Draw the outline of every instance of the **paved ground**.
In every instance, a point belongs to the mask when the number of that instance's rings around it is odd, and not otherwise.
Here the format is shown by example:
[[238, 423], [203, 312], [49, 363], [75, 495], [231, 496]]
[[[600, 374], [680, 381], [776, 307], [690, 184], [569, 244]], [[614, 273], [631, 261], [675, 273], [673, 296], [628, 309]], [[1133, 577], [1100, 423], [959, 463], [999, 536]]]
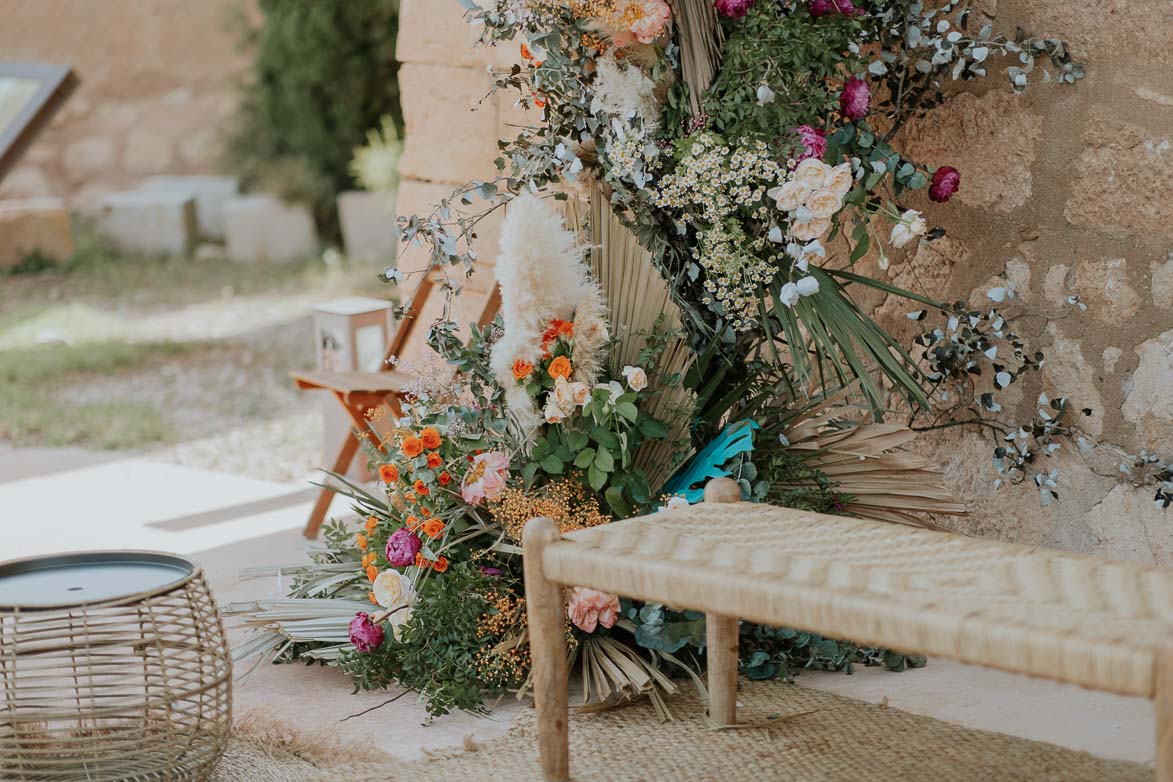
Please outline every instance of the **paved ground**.
[[[306, 556], [300, 531], [312, 498], [304, 481], [263, 481], [227, 473], [138, 458], [116, 458], [69, 451], [0, 448], [0, 559], [85, 548], [158, 548], [190, 554], [202, 563], [221, 602], [279, 593], [275, 579], [242, 582], [236, 577], [242, 567], [300, 561]], [[1075, 688], [931, 659], [928, 668], [897, 675], [869, 668], [851, 676], [811, 673], [800, 676], [800, 685], [828, 690], [965, 725], [1054, 743], [1108, 757], [1149, 762], [1153, 759], [1152, 707], [1146, 701], [1088, 692]], [[380, 748], [404, 757], [416, 757], [426, 748], [457, 745], [470, 733], [482, 741], [503, 733], [521, 705], [509, 698], [487, 720], [458, 713], [422, 728], [425, 713], [413, 693], [387, 704], [399, 691], [351, 694], [349, 683], [334, 670], [296, 666], [264, 666], [237, 680], [234, 705], [239, 716], [253, 711], [281, 719], [304, 731], [331, 731], [348, 740], [368, 740]], [[345, 513], [344, 503], [336, 502], [334, 513]]]

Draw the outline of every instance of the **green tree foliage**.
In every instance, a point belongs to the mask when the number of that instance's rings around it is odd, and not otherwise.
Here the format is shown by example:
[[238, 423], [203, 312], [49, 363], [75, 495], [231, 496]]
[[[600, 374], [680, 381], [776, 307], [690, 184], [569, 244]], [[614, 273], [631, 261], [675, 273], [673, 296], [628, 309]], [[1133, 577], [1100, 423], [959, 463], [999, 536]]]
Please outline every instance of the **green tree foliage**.
[[261, 23], [247, 27], [243, 43], [254, 56], [250, 73], [244, 84], [236, 122], [228, 147], [228, 161], [245, 186], [268, 190], [285, 198], [309, 203], [325, 236], [337, 235], [336, 194], [352, 186], [349, 166], [355, 148], [363, 144], [369, 129], [379, 127], [382, 116], [390, 115], [398, 126], [402, 126], [395, 54], [398, 24], [399, 0], [347, 0], [343, 2], [322, 2], [318, 0], [260, 0]]

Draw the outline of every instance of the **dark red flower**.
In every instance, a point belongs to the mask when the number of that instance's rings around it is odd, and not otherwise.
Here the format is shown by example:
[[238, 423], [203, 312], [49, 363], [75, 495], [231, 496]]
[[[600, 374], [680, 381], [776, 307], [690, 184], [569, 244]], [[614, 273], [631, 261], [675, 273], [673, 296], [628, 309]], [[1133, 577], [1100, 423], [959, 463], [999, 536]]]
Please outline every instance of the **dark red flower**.
[[940, 166], [934, 173], [929, 189], [929, 199], [935, 202], [947, 202], [959, 190], [960, 178], [959, 170], [951, 166]]
[[384, 632], [381, 627], [373, 623], [365, 612], [358, 612], [349, 625], [349, 637], [351, 642], [360, 653], [370, 653], [377, 649], [384, 641]]
[[857, 77], [851, 77], [844, 85], [839, 99], [841, 112], [850, 120], [857, 121], [865, 117], [869, 110], [870, 93], [866, 81]]
[[808, 125], [800, 125], [794, 129], [804, 147], [804, 152], [796, 159], [800, 161], [809, 158], [822, 158], [826, 150], [827, 144], [825, 133]]
[[719, 13], [727, 18], [740, 19], [745, 17], [750, 7], [754, 4], [755, 0], [715, 0], [714, 6]]

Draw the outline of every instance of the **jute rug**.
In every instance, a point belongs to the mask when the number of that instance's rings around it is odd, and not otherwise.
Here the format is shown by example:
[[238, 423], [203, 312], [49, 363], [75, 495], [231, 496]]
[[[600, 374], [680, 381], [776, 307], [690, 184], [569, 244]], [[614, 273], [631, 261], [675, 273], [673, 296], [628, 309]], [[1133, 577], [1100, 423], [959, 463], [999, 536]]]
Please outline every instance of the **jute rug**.
[[[591, 714], [571, 715], [571, 769], [578, 781], [762, 782], [799, 779], [805, 782], [939, 782], [1153, 782], [1154, 769], [1141, 764], [1105, 760], [1057, 746], [959, 726], [815, 690], [774, 682], [741, 682], [739, 717], [747, 726], [715, 731], [706, 724], [703, 709], [690, 691], [670, 702], [676, 721], [660, 723], [647, 703]], [[435, 782], [455, 780], [540, 781], [534, 713], [524, 711], [505, 737], [480, 745], [467, 740], [465, 747], [409, 762], [387, 757], [365, 747], [344, 747], [325, 739], [304, 739], [273, 723], [244, 721], [211, 782]]]

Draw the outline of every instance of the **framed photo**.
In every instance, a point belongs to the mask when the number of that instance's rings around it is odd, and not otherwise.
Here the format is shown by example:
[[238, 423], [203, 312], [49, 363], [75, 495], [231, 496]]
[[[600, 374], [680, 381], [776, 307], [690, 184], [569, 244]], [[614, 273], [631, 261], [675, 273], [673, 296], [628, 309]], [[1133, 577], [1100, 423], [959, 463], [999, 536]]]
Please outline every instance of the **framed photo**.
[[77, 86], [78, 81], [69, 66], [44, 63], [0, 61], [0, 180], [2, 180], [30, 143]]

